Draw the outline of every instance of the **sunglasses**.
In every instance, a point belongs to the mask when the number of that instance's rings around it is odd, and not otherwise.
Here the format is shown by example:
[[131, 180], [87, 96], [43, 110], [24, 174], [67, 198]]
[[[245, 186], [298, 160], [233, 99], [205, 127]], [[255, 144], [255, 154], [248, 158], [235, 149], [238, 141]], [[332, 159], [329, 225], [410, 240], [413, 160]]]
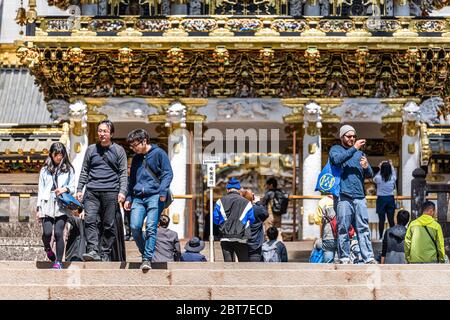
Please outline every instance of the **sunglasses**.
[[350, 139], [355, 138], [356, 140], [356, 135], [343, 135], [348, 139]]

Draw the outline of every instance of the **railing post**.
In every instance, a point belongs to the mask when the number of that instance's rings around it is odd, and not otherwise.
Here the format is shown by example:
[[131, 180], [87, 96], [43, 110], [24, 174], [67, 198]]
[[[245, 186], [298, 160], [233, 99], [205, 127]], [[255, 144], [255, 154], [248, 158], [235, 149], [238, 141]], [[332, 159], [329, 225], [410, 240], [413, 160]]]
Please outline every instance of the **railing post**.
[[426, 174], [424, 170], [420, 168], [416, 168], [412, 173], [413, 177], [411, 184], [411, 220], [415, 219], [422, 214], [422, 204], [424, 203], [426, 196], [426, 179], [425, 181]]

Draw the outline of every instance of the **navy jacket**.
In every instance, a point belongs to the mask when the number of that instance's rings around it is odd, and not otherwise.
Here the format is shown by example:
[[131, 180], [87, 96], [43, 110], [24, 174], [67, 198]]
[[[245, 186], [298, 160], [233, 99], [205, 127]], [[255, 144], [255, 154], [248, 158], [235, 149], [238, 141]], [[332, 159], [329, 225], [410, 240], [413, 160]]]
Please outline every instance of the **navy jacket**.
[[250, 236], [247, 243], [250, 251], [255, 251], [262, 247], [264, 240], [264, 235], [263, 222], [267, 219], [269, 215], [266, 208], [258, 202], [253, 205], [254, 215], [255, 221], [250, 226]]
[[180, 261], [189, 262], [205, 262], [207, 261], [205, 256], [199, 253], [186, 251], [186, 252], [181, 255], [181, 257]]
[[368, 169], [363, 169], [360, 164], [360, 160], [364, 153], [354, 147], [346, 148], [341, 145], [335, 145], [330, 149], [330, 153], [329, 155], [331, 164], [342, 168], [340, 187], [340, 194], [355, 199], [363, 199], [365, 196], [364, 181], [365, 177], [369, 178], [373, 176], [373, 172], [369, 163]]
[[[132, 201], [132, 198], [136, 197], [141, 198], [152, 196], [158, 194], [166, 197], [173, 177], [173, 174], [169, 159], [165, 151], [153, 143], [150, 150], [146, 155], [136, 154], [133, 158], [130, 171], [130, 176], [128, 188], [128, 194], [127, 201]], [[159, 183], [148, 170], [144, 166], [144, 160], [146, 164], [160, 180]]]

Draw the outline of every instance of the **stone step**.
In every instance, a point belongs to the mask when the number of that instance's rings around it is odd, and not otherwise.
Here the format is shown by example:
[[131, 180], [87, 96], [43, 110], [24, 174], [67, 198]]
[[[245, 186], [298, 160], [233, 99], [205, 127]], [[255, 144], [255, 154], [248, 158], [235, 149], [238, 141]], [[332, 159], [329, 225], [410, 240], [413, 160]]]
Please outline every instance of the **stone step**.
[[[279, 263], [229, 262], [216, 262], [212, 263], [198, 262], [169, 262], [167, 263], [152, 263], [152, 268], [158, 270], [234, 270], [236, 269], [249, 271], [256, 270], [294, 270], [308, 272], [311, 270], [363, 271], [368, 270], [394, 270], [405, 271], [409, 270], [426, 271], [443, 271], [450, 270], [450, 264], [420, 264], [364, 265], [321, 264], [301, 263]], [[139, 269], [140, 262], [63, 262], [64, 268], [72, 269], [97, 270]], [[15, 269], [20, 270], [22, 269], [27, 270], [50, 269], [52, 263], [45, 261], [0, 261], [0, 270]]]
[[346, 265], [291, 263], [185, 263], [179, 262], [152, 264], [154, 269], [144, 273], [139, 269], [139, 263], [101, 262], [80, 262], [64, 263], [65, 270], [51, 270], [49, 262], [13, 261], [0, 261], [0, 299], [17, 299], [21, 300], [38, 299], [180, 299], [188, 300], [197, 299], [235, 299], [269, 300], [280, 299], [428, 299], [450, 299], [450, 264], [391, 265]]
[[325, 285], [343, 286], [347, 285], [368, 286], [378, 286], [391, 285], [406, 286], [411, 285], [411, 279], [414, 279], [414, 285], [433, 286], [450, 285], [450, 270], [434, 270], [425, 273], [421, 270], [383, 270], [379, 268], [360, 270], [307, 270], [267, 270], [261, 269], [257, 270], [241, 269], [236, 269], [220, 270], [193, 269], [153, 270], [145, 273], [138, 269], [131, 270], [77, 269], [73, 267], [62, 270], [41, 269], [37, 270], [9, 269], [3, 269], [0, 278], [0, 286], [13, 285], [92, 286], [100, 286], [106, 284], [110, 286], [169, 285], [180, 286], [178, 285], [229, 286], [255, 286], [269, 284], [275, 287], [282, 286], [304, 286]]
[[232, 300], [236, 302], [240, 300], [334, 300], [416, 300], [433, 298], [433, 300], [449, 300], [450, 285], [434, 286], [411, 285], [403, 286], [392, 285], [376, 287], [347, 285], [343, 286], [328, 285], [298, 286], [279, 286], [275, 287], [269, 284], [258, 286], [217, 286], [194, 285], [178, 286], [150, 285], [128, 286], [103, 285], [99, 286], [59, 286], [45, 285], [29, 286], [17, 285], [0, 287], [0, 298], [6, 300], [106, 300], [123, 300], [127, 299], [138, 300]]

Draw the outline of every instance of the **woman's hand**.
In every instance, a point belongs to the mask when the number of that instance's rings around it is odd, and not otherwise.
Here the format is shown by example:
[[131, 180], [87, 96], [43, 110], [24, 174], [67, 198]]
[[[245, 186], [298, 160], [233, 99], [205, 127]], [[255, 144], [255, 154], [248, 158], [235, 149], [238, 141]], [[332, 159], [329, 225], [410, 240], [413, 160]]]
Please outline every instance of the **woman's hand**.
[[69, 190], [65, 187], [63, 188], [59, 188], [55, 189], [55, 193], [57, 197], [58, 196], [63, 193], [68, 191]]

